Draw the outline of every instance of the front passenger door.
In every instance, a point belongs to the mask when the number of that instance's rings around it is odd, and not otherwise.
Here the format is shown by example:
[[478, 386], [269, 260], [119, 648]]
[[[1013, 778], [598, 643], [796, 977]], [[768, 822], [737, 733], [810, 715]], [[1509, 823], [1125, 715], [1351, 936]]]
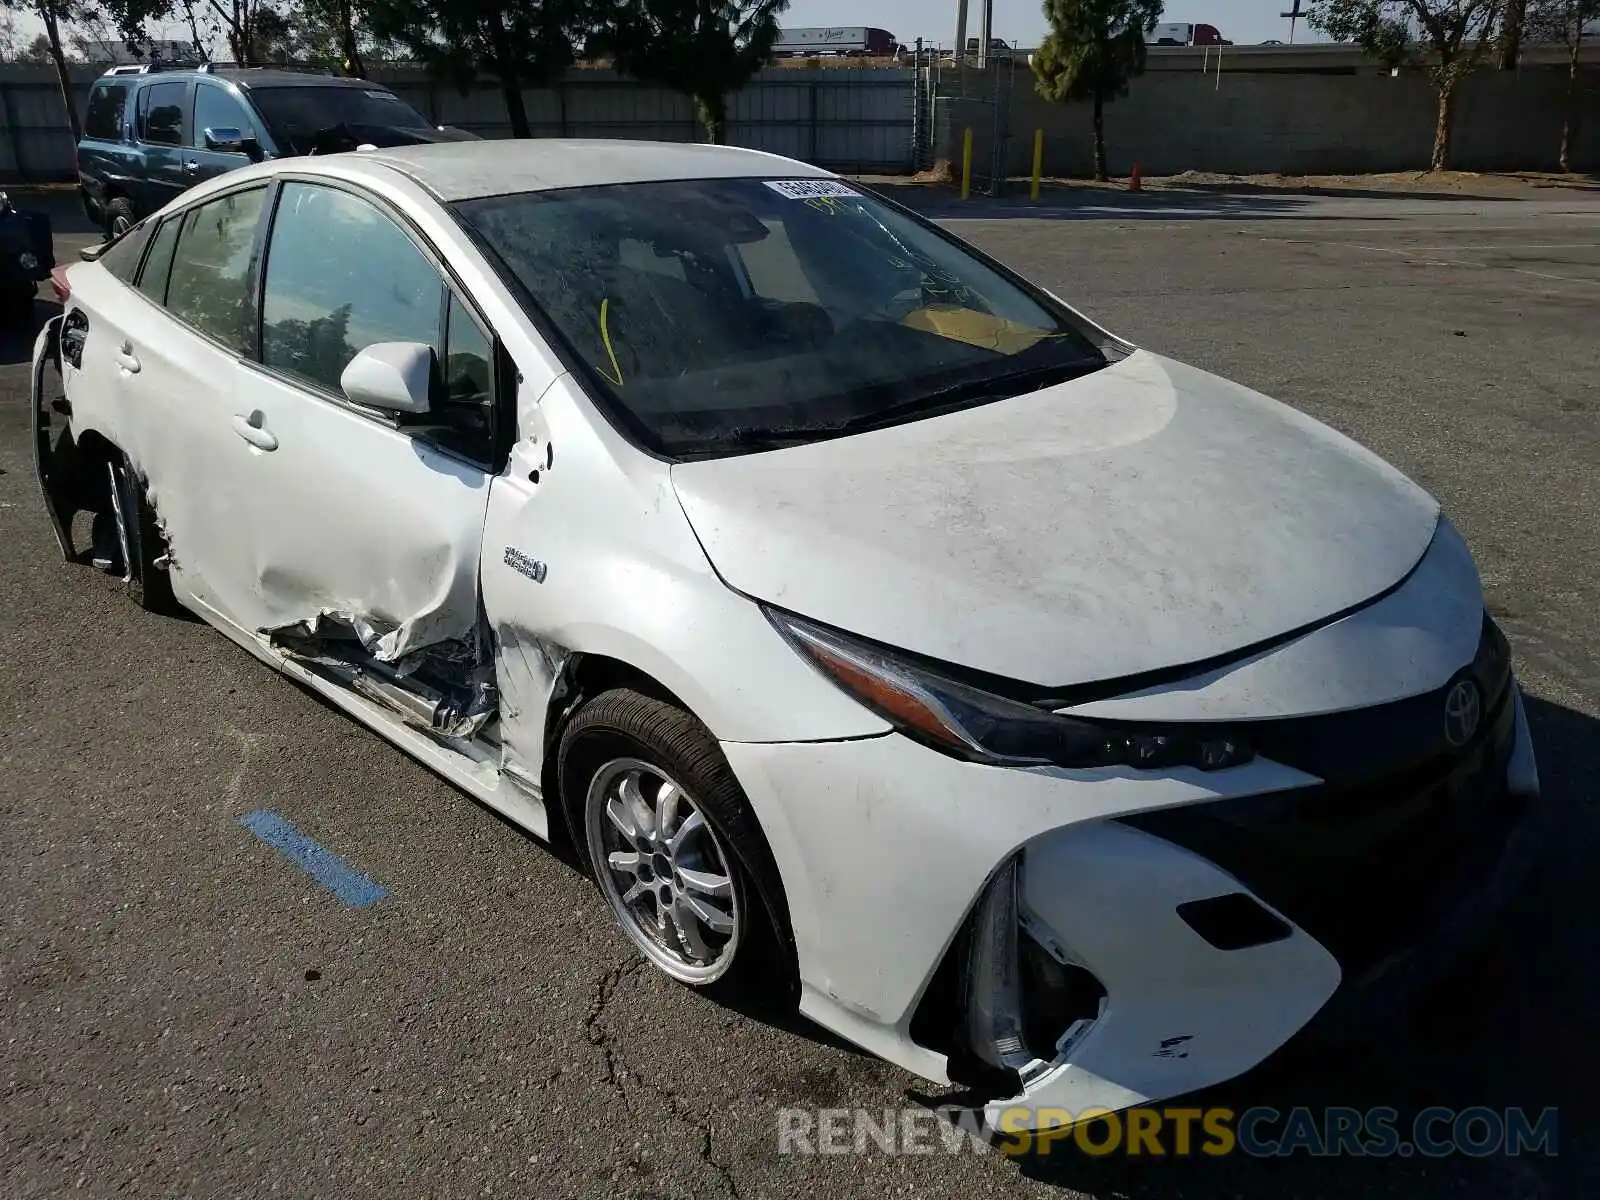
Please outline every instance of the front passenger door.
[[[255, 432], [253, 502], [246, 541], [255, 560], [251, 584], [261, 607], [254, 623], [258, 631], [353, 633], [380, 659], [391, 662], [417, 649], [471, 636], [477, 623], [479, 554], [494, 452], [493, 367], [484, 323], [449, 282], [432, 252], [377, 200], [339, 187], [291, 180], [279, 192], [265, 263], [259, 367], [242, 372], [234, 416]], [[434, 412], [405, 420], [352, 404], [340, 389], [340, 374], [358, 351], [376, 342], [422, 342], [433, 348], [442, 369]]]
[[252, 158], [246, 152], [213, 149], [208, 142], [208, 132], [235, 129], [247, 139], [258, 139], [254, 121], [246, 108], [222, 83], [199, 80], [195, 84], [193, 121], [189, 133], [191, 148], [184, 156], [184, 170], [190, 185], [251, 164]]

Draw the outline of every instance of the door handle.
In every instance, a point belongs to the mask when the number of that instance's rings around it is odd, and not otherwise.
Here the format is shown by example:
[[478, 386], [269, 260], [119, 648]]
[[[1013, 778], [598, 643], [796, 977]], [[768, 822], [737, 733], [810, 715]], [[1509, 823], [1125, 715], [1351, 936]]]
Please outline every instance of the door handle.
[[134, 355], [131, 341], [124, 340], [119, 347], [116, 357], [117, 364], [124, 371], [130, 374], [137, 374], [141, 368], [140, 360]]
[[253, 446], [264, 451], [273, 451], [278, 447], [279, 443], [275, 435], [263, 427], [264, 415], [258, 410], [247, 415], [237, 414], [232, 418], [232, 426], [237, 435]]

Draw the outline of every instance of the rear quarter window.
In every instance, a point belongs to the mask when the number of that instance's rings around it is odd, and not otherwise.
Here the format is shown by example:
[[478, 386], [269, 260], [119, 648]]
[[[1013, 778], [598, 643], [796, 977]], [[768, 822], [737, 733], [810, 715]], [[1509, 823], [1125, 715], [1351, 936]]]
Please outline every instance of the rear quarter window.
[[124, 84], [103, 82], [96, 85], [91, 92], [83, 129], [85, 137], [100, 140], [120, 140], [122, 136], [124, 116], [128, 97], [128, 89]]
[[154, 228], [154, 222], [147, 220], [136, 225], [103, 251], [97, 261], [115, 276], [126, 283], [131, 283], [139, 265], [144, 249]]

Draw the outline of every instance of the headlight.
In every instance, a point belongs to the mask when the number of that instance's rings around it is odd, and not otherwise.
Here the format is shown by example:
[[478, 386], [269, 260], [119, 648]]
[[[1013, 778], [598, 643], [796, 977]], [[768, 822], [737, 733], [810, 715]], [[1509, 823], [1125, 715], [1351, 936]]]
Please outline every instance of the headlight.
[[1013, 766], [1054, 765], [1079, 768], [1126, 766], [1151, 769], [1184, 766], [1213, 770], [1240, 765], [1255, 756], [1244, 739], [1206, 727], [1198, 732], [1174, 728], [1139, 728], [1066, 717], [975, 688], [842, 633], [789, 614], [767, 608], [767, 617], [787, 640], [832, 681], [907, 734], [943, 752], [974, 761]]

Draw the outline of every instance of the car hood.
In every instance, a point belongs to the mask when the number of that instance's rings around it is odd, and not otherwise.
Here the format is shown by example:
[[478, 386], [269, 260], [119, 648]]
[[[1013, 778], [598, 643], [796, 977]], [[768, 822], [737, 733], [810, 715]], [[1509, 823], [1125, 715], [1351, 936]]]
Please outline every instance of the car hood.
[[1317, 422], [1244, 387], [1139, 350], [1100, 371], [1038, 392], [876, 431], [775, 451], [674, 465], [671, 475], [681, 502], [714, 567], [730, 586], [762, 601], [883, 643], [1045, 688], [1108, 680], [1224, 656], [1325, 619], [1376, 596], [1404, 578], [1425, 552], [1437, 524], [1438, 506], [1426, 492], [1372, 454]]

